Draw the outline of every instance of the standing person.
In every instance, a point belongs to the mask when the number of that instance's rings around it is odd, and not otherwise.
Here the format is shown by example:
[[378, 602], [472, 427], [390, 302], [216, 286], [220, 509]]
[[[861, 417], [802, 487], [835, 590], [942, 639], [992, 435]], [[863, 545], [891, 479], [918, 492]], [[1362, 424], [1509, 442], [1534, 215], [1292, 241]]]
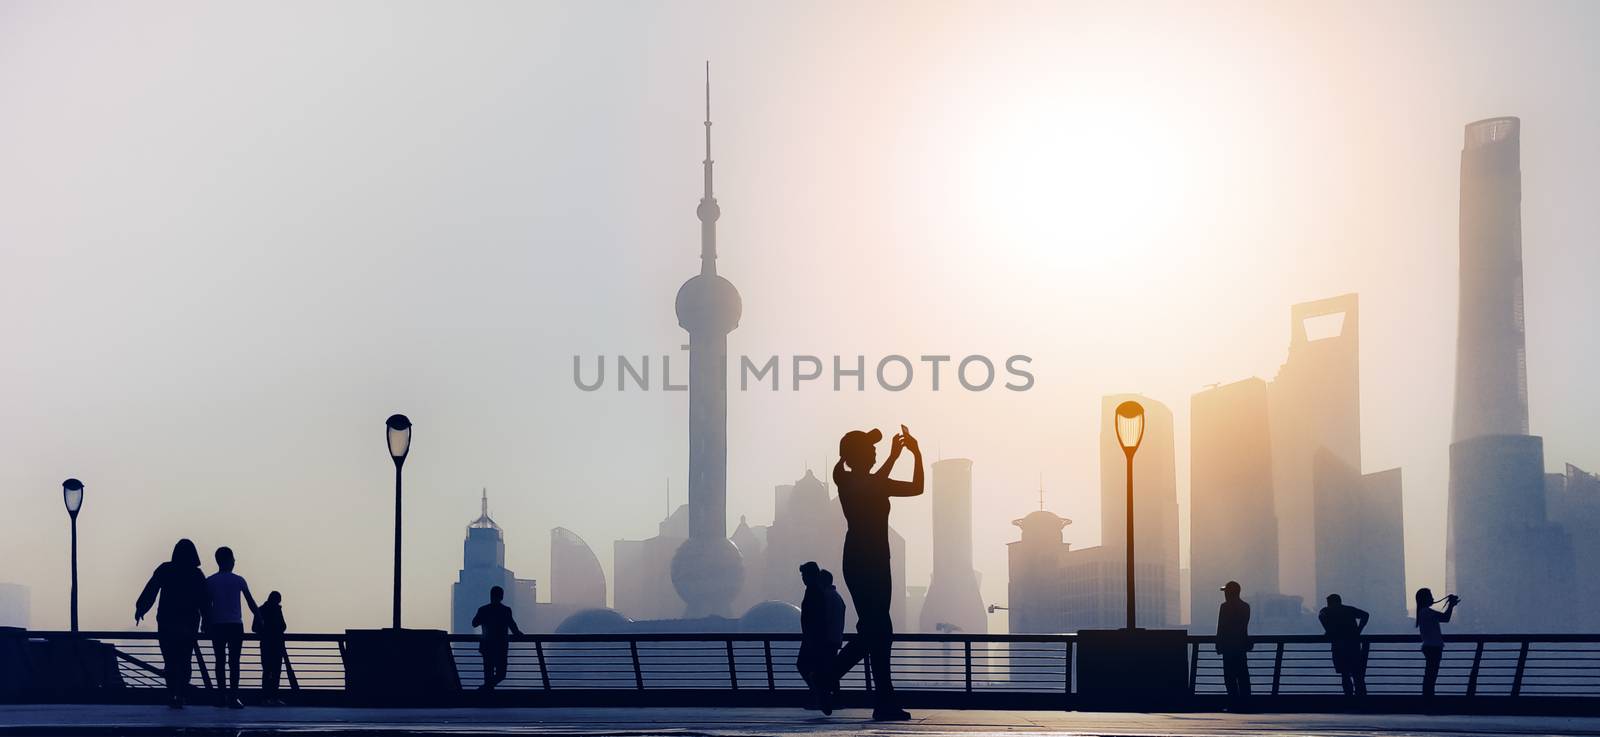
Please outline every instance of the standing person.
[[1370, 619], [1368, 612], [1353, 606], [1343, 604], [1340, 594], [1331, 594], [1326, 597], [1327, 605], [1319, 613], [1319, 619], [1329, 640], [1334, 668], [1341, 678], [1341, 685], [1346, 696], [1367, 696], [1365, 677], [1367, 658], [1362, 645], [1361, 636]]
[[1450, 621], [1454, 608], [1459, 604], [1460, 598], [1454, 594], [1449, 594], [1444, 598], [1445, 608], [1442, 612], [1432, 608], [1437, 602], [1429, 588], [1420, 588], [1415, 592], [1416, 612], [1416, 626], [1419, 631], [1421, 642], [1421, 650], [1425, 659], [1425, 669], [1422, 687], [1423, 698], [1432, 698], [1435, 694], [1435, 689], [1442, 659], [1444, 644], [1440, 624]]
[[482, 631], [479, 647], [484, 673], [481, 690], [491, 690], [506, 678], [508, 667], [509, 639], [510, 634], [523, 636], [514, 619], [512, 609], [503, 604], [504, 590], [499, 585], [490, 589], [490, 602], [480, 607], [470, 623], [474, 627], [480, 627]]
[[842, 645], [845, 605], [834, 585], [832, 573], [822, 569], [813, 561], [801, 565], [799, 569], [805, 588], [801, 609], [802, 642], [795, 666], [809, 687], [817, 708], [827, 715], [832, 713], [831, 690], [828, 686], [833, 663]]
[[182, 709], [190, 677], [192, 652], [196, 649], [197, 634], [202, 616], [209, 607], [204, 575], [200, 569], [201, 562], [195, 545], [189, 539], [180, 539], [175, 545], [170, 559], [156, 568], [137, 600], [135, 618], [136, 625], [156, 602], [159, 594], [159, 605], [156, 616], [159, 642], [170, 708]]
[[219, 705], [233, 709], [244, 708], [237, 696], [242, 656], [243, 632], [243, 620], [240, 602], [241, 596], [254, 616], [259, 610], [244, 578], [233, 572], [236, 561], [232, 549], [223, 545], [216, 550], [215, 557], [219, 570], [205, 581], [210, 601], [210, 615], [207, 619], [206, 628], [212, 639], [217, 683], [221, 694]]
[[1240, 598], [1241, 587], [1237, 581], [1229, 581], [1221, 589], [1225, 599], [1219, 609], [1215, 646], [1216, 652], [1222, 656], [1225, 686], [1230, 699], [1236, 704], [1251, 695], [1251, 687], [1247, 654], [1254, 646], [1249, 640], [1248, 626], [1250, 618], [1250, 605]]
[[[842, 572], [858, 614], [857, 637], [844, 647], [836, 658], [828, 690], [836, 690], [838, 680], [870, 653], [877, 702], [872, 719], [879, 721], [904, 721], [911, 715], [899, 707], [892, 682], [890, 665], [893, 631], [890, 613], [892, 588], [888, 526], [891, 498], [917, 496], [924, 491], [924, 469], [917, 441], [902, 424], [900, 433], [894, 436], [889, 457], [878, 471], [871, 470], [876, 460], [875, 444], [883, 439], [880, 430], [847, 432], [839, 443], [840, 458], [831, 473], [839, 492], [838, 496], [848, 527], [843, 550]], [[891, 480], [891, 472], [903, 449], [909, 449], [916, 461], [912, 481]]]
[[286, 659], [286, 652], [284, 635], [287, 629], [281, 605], [281, 593], [273, 590], [255, 613], [251, 630], [259, 636], [259, 648], [263, 671], [262, 679], [263, 705], [280, 706], [284, 703], [277, 697], [281, 671]]

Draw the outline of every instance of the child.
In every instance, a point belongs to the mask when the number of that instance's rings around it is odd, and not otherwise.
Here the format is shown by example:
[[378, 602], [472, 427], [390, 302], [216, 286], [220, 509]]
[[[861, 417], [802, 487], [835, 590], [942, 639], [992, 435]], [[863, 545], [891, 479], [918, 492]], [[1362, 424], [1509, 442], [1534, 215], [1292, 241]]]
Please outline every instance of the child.
[[819, 568], [813, 560], [800, 566], [801, 577], [806, 588], [801, 607], [802, 642], [796, 666], [810, 689], [817, 706], [825, 715], [831, 715], [831, 691], [828, 673], [842, 644], [845, 606], [842, 598], [834, 586], [832, 573]]
[[281, 669], [286, 659], [284, 635], [287, 629], [281, 605], [281, 593], [273, 590], [262, 605], [257, 609], [251, 629], [259, 636], [263, 673], [262, 680], [263, 704], [269, 706], [281, 706], [284, 702], [277, 697]]

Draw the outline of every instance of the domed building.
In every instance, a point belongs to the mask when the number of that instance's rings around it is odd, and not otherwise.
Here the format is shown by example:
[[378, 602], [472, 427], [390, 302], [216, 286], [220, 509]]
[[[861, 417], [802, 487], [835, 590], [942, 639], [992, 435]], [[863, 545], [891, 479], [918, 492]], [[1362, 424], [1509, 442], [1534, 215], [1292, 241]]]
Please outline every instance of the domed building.
[[801, 612], [798, 607], [788, 602], [780, 601], [766, 601], [749, 608], [739, 620], [739, 631], [743, 633], [797, 633], [801, 631]]
[[561, 622], [555, 629], [555, 634], [620, 634], [630, 632], [634, 621], [610, 608], [591, 608], [574, 613]]

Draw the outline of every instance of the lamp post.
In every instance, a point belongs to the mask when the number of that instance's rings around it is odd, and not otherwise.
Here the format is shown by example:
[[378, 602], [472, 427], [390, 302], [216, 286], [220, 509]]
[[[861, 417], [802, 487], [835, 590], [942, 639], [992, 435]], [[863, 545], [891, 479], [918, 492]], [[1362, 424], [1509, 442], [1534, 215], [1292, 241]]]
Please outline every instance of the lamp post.
[[62, 483], [63, 501], [71, 521], [71, 574], [70, 597], [70, 629], [75, 635], [79, 630], [78, 603], [77, 521], [84, 497], [84, 484], [76, 478], [70, 478]]
[[1136, 615], [1135, 603], [1134, 504], [1133, 459], [1142, 439], [1145, 423], [1144, 408], [1136, 401], [1125, 401], [1116, 408], [1114, 422], [1115, 433], [1126, 458], [1126, 621], [1126, 629], [1135, 629]]
[[404, 414], [394, 414], [386, 420], [388, 449], [395, 466], [394, 564], [393, 569], [393, 600], [392, 627], [396, 630], [401, 629], [402, 519], [402, 467], [409, 451], [412, 424]]

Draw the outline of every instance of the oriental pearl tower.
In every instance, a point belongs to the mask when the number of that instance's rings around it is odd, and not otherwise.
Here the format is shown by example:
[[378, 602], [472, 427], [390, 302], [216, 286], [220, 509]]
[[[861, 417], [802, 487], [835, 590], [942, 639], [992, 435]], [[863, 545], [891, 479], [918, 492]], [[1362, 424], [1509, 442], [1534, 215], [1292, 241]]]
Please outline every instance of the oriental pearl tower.
[[741, 588], [744, 567], [737, 547], [727, 538], [726, 517], [727, 423], [727, 335], [737, 326], [741, 313], [741, 299], [734, 285], [716, 272], [716, 224], [721, 212], [713, 193], [713, 163], [710, 147], [711, 139], [709, 66], [707, 62], [704, 179], [704, 191], [696, 212], [701, 224], [701, 273], [687, 280], [677, 293], [675, 305], [679, 325], [689, 333], [690, 452], [688, 482], [689, 536], [674, 555], [670, 570], [675, 589], [686, 604], [685, 617], [729, 616], [731, 603]]

